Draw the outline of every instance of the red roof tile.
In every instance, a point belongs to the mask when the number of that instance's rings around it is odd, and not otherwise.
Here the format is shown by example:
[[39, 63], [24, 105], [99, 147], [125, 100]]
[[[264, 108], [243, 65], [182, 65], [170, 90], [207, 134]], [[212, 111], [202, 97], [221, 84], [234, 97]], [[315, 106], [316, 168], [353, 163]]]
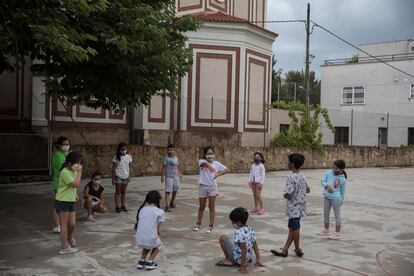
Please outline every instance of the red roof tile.
[[198, 13], [192, 14], [192, 16], [203, 21], [215, 22], [236, 23], [245, 23], [262, 30], [272, 34], [275, 36], [278, 36], [278, 34], [274, 32], [268, 30], [252, 23], [245, 19], [229, 15], [221, 12], [209, 11], [205, 11]]

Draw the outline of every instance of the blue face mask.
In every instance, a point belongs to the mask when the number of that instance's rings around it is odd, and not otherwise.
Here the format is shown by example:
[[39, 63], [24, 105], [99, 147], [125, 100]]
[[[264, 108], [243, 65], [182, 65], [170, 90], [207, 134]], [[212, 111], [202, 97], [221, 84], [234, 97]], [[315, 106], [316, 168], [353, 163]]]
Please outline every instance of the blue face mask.
[[339, 171], [333, 170], [334, 175], [336, 175], [337, 176], [342, 174], [341, 171]]

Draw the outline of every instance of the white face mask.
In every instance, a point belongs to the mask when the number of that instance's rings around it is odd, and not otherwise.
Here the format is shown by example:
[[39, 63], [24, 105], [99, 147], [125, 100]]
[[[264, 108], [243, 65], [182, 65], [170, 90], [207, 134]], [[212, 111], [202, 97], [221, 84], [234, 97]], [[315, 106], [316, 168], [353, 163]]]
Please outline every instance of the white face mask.
[[208, 154], [210, 155], [206, 155], [206, 159], [209, 161], [212, 161], [214, 158], [214, 154]]
[[236, 224], [232, 223], [234, 224], [232, 224], [233, 228], [237, 230], [241, 228], [241, 227]]
[[62, 151], [67, 152], [69, 151], [70, 147], [70, 145], [62, 145], [61, 148]]
[[77, 170], [79, 166], [79, 164], [73, 164], [71, 167], [71, 168], [73, 171], [77, 171]]

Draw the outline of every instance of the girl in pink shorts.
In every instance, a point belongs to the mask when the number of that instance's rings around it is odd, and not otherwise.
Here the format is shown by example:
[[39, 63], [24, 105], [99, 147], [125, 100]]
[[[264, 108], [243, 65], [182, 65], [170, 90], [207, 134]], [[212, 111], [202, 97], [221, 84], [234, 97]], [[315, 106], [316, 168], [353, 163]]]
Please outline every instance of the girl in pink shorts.
[[217, 182], [216, 178], [229, 172], [226, 166], [225, 166], [219, 162], [214, 160], [214, 149], [208, 146], [204, 148], [204, 152], [203, 159], [199, 160], [199, 167], [200, 171], [199, 182], [199, 203], [198, 216], [196, 226], [192, 229], [195, 231], [199, 231], [207, 201], [208, 200], [208, 205], [210, 213], [210, 223], [206, 233], [212, 233], [215, 221], [215, 201], [218, 194], [218, 189]]
[[254, 199], [254, 207], [250, 210], [252, 213], [256, 213], [260, 215], [264, 214], [263, 201], [261, 197], [261, 193], [265, 178], [265, 169], [264, 165], [265, 161], [262, 153], [258, 152], [254, 152], [254, 162], [251, 166], [249, 178], [249, 186], [252, 190]]

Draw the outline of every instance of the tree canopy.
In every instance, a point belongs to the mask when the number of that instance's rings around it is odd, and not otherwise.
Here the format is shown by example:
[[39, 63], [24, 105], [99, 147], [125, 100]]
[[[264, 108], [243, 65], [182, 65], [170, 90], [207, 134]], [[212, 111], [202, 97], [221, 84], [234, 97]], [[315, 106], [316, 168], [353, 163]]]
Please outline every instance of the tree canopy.
[[[286, 102], [290, 102], [294, 101], [294, 95], [295, 83], [296, 85], [296, 102], [306, 103], [305, 86], [305, 75], [304, 71], [295, 71], [293, 70], [289, 71], [282, 76], [282, 71], [280, 68], [277, 72], [274, 68], [273, 70], [272, 87], [272, 101], [278, 101], [278, 88], [279, 90], [279, 99]], [[310, 71], [310, 104], [315, 105], [320, 104], [320, 80], [317, 79], [314, 71]], [[273, 59], [273, 66], [276, 66], [276, 61], [277, 60]]]
[[[48, 93], [71, 104], [81, 102], [91, 107], [102, 107], [118, 110], [127, 106], [149, 103], [151, 96], [161, 93], [175, 95], [178, 91], [177, 78], [184, 75], [190, 68], [192, 63], [191, 52], [186, 46], [186, 32], [195, 31], [201, 24], [191, 16], [175, 17], [175, 0], [63, 0], [59, 1], [49, 0], [3, 0], [0, 5], [0, 73], [6, 70], [12, 71], [25, 62], [25, 57], [29, 56], [34, 62], [31, 68], [34, 75], [45, 79]], [[16, 57], [16, 64], [10, 62], [10, 57]]]

